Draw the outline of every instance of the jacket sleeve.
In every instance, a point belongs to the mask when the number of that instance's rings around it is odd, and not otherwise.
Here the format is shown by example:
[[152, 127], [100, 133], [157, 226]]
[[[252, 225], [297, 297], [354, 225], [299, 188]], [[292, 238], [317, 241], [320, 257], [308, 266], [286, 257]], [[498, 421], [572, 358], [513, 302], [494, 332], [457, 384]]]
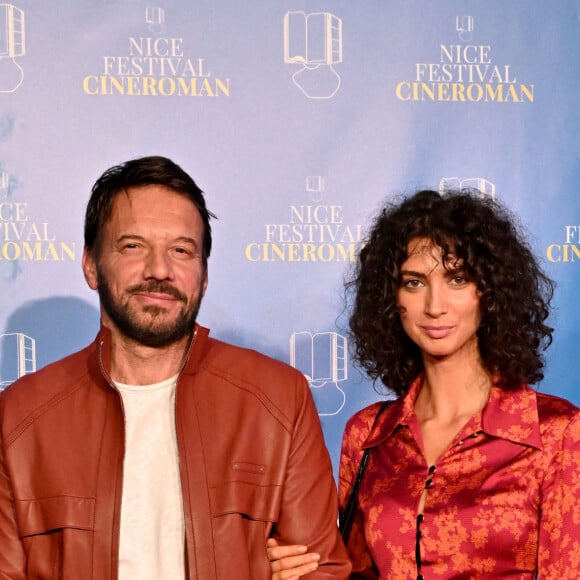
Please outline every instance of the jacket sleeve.
[[293, 430], [291, 449], [288, 462], [279, 520], [275, 527], [274, 536], [282, 544], [290, 544], [301, 543], [308, 546], [310, 551], [318, 552], [321, 556], [317, 571], [309, 574], [309, 578], [320, 580], [327, 579], [340, 580], [349, 578], [351, 566], [339, 533], [337, 523], [338, 512], [336, 486], [333, 478], [331, 461], [325, 445], [318, 415], [306, 380], [301, 375], [296, 378], [300, 383], [297, 387], [298, 410]]
[[[362, 445], [368, 436], [379, 405], [374, 405], [354, 415], [347, 423], [343, 436], [340, 461], [339, 478], [339, 507], [342, 513], [346, 506], [355, 481], [363, 454]], [[379, 576], [373, 564], [372, 557], [367, 545], [364, 529], [364, 521], [362, 511], [357, 507], [354, 516], [351, 530], [347, 545], [347, 550], [352, 566], [351, 579], [363, 580], [378, 580]]]
[[538, 572], [540, 578], [580, 578], [580, 409], [576, 411], [566, 428], [545, 478], [543, 486], [543, 496], [540, 508], [540, 531], [538, 551]]
[[13, 500], [9, 478], [6, 467], [3, 441], [0, 439], [0, 580], [23, 580], [26, 578], [24, 550], [19, 536], [15, 518]]

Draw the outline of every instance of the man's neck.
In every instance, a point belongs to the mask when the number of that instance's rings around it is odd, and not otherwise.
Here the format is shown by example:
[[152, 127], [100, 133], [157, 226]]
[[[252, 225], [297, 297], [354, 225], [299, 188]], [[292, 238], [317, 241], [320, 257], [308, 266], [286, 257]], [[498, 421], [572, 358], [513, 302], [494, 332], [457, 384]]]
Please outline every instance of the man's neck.
[[113, 381], [131, 385], [148, 385], [157, 383], [177, 374], [183, 366], [190, 342], [190, 337], [188, 336], [168, 346], [160, 347], [150, 347], [139, 344], [125, 338], [116, 336], [112, 338], [111, 351], [111, 365], [110, 374]]

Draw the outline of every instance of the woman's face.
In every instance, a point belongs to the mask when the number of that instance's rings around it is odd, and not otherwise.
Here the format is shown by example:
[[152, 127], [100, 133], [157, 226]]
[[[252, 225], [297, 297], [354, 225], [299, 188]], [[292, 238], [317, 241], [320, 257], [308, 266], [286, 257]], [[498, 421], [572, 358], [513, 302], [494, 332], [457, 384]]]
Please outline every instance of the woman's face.
[[424, 358], [479, 357], [476, 333], [481, 321], [480, 310], [480, 295], [474, 283], [466, 280], [462, 268], [462, 263], [450, 256], [445, 267], [442, 256], [442, 249], [425, 238], [415, 238], [408, 243], [407, 258], [401, 267], [402, 282], [397, 294], [401, 321], [406, 334], [420, 349]]

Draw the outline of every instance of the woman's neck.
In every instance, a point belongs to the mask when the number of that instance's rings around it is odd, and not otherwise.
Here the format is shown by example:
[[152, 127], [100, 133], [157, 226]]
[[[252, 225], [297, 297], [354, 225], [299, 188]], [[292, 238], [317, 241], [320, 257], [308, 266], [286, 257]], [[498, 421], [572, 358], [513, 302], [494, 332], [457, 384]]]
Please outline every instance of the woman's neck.
[[455, 416], [473, 415], [484, 407], [487, 401], [492, 381], [491, 375], [485, 368], [479, 354], [461, 361], [442, 359], [424, 359], [424, 375], [422, 387], [415, 403], [415, 411], [426, 411], [428, 416], [438, 416], [444, 419], [451, 419]]
[[468, 418], [480, 411], [487, 403], [491, 386], [491, 378], [485, 374], [471, 379], [463, 377], [459, 383], [448, 378], [444, 385], [425, 376], [423, 384], [415, 403], [415, 410], [418, 416], [424, 418], [438, 419], [444, 422], [452, 422], [461, 417]]
[[421, 433], [422, 448], [427, 465], [434, 465], [441, 454], [445, 452], [469, 420], [484, 408], [488, 400], [492, 381], [490, 374], [480, 365], [466, 373], [466, 369], [433, 367], [427, 367], [424, 375], [423, 382], [414, 406]]

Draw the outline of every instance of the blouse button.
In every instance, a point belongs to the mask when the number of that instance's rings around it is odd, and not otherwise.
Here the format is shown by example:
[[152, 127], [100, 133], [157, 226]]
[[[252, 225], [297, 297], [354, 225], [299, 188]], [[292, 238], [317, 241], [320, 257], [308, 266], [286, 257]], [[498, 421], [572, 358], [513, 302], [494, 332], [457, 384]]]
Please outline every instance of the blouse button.
[[436, 466], [435, 465], [431, 465], [429, 468], [428, 472], [429, 474], [433, 474], [436, 470]]
[[427, 479], [426, 483], [425, 484], [426, 487], [429, 487], [431, 484], [432, 483], [432, 479]]

